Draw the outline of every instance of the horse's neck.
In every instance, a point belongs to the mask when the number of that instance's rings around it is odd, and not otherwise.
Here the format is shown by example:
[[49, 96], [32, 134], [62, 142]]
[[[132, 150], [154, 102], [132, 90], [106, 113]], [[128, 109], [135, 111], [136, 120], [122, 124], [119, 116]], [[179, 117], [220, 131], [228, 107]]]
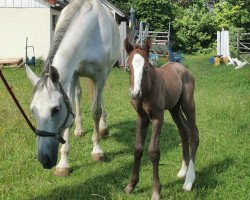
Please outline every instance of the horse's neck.
[[87, 1], [82, 4], [82, 8], [77, 11], [78, 14], [75, 14], [70, 25], [67, 29], [59, 46], [54, 56], [52, 65], [58, 69], [60, 80], [63, 85], [71, 81], [75, 70], [78, 64], [83, 60], [83, 56], [86, 52], [87, 46], [87, 40], [90, 36], [91, 32], [94, 28], [97, 20], [93, 20], [96, 14], [91, 14], [92, 10], [94, 10], [97, 4], [96, 0], [93, 1]]
[[148, 73], [147, 77], [145, 77], [146, 80], [144, 81], [144, 85], [142, 89], [142, 93], [150, 96], [150, 95], [154, 89], [155, 85], [156, 72], [155, 68], [151, 68], [150, 66], [150, 69]]

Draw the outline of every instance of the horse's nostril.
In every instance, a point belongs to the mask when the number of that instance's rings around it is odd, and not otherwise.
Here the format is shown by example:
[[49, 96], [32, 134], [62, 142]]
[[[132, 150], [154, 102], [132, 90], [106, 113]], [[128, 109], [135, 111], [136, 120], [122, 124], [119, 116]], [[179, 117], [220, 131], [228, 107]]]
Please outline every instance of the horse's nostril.
[[50, 169], [55, 166], [56, 162], [52, 162], [54, 161], [48, 156], [39, 156], [38, 158], [39, 162], [43, 165], [43, 168], [48, 169]]

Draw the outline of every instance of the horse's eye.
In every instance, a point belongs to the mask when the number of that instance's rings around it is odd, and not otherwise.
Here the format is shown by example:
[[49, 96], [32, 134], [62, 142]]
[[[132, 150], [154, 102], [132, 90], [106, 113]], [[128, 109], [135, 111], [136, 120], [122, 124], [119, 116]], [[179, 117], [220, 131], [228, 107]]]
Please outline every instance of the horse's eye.
[[57, 113], [59, 113], [57, 112], [61, 109], [60, 108], [59, 106], [52, 108], [51, 112], [51, 116], [55, 115]]

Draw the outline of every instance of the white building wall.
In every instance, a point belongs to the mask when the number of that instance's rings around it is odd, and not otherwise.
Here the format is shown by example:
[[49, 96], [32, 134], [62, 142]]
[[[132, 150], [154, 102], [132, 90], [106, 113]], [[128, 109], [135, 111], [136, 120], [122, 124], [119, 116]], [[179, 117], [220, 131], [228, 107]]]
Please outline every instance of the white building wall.
[[41, 7], [45, 8], [49, 8], [50, 6], [50, 5], [47, 1], [43, 0], [0, 0], [0, 7], [5, 7], [12, 8], [10, 7], [14, 8], [12, 7], [19, 8], [17, 7], [23, 8], [38, 7], [43, 8]]
[[[50, 8], [0, 8], [0, 58], [17, 58], [21, 57], [25, 58], [25, 49], [26, 37], [28, 37], [28, 45], [35, 46], [35, 53], [36, 57], [42, 57], [46, 58], [49, 50], [51, 39], [51, 17]], [[32, 56], [32, 54], [29, 50], [28, 56]]]

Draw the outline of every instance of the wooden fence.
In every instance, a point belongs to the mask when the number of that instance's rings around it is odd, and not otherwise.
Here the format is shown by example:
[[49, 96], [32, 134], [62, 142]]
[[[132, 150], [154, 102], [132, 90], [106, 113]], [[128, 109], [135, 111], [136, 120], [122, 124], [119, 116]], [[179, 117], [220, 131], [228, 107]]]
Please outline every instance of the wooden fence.
[[250, 33], [243, 33], [239, 31], [238, 30], [237, 37], [237, 49], [240, 55], [241, 54], [250, 54]]

